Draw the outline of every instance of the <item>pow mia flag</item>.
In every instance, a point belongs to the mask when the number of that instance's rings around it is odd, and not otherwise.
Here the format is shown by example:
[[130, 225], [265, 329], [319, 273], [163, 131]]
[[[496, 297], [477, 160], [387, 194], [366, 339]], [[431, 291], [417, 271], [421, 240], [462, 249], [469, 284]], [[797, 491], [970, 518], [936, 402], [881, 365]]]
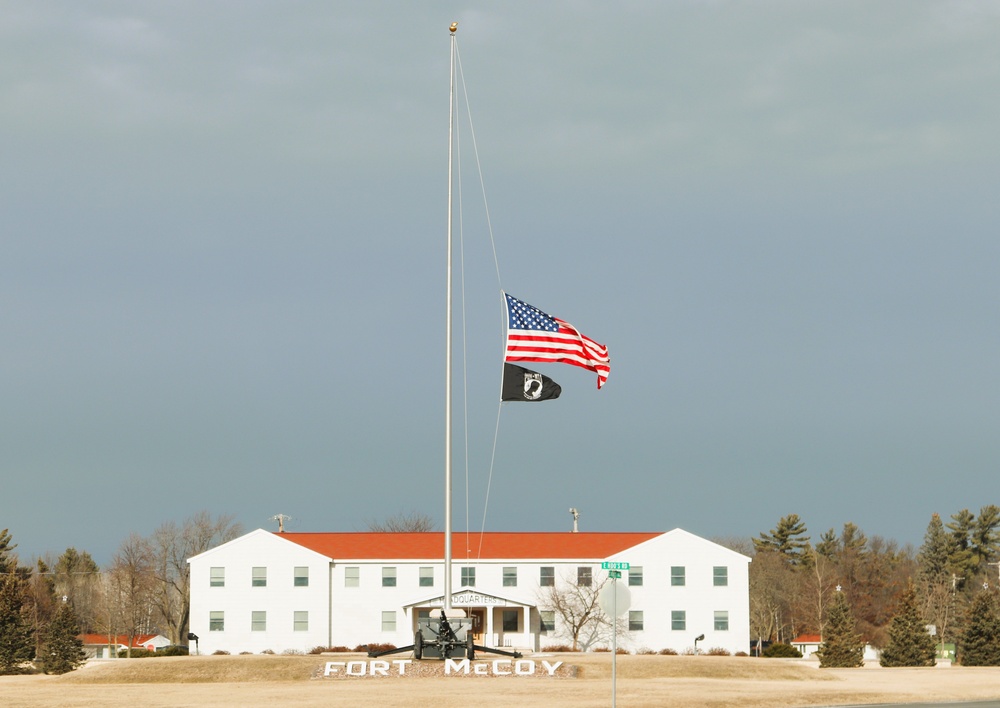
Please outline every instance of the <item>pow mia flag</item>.
[[501, 401], [523, 401], [532, 402], [558, 398], [561, 393], [561, 387], [549, 377], [509, 363], [504, 363], [504, 368]]

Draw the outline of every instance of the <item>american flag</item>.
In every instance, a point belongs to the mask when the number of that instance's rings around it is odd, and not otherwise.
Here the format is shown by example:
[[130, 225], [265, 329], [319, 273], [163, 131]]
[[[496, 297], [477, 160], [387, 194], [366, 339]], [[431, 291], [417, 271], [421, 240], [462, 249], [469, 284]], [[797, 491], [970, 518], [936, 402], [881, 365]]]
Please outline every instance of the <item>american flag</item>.
[[610, 360], [607, 347], [585, 336], [567, 322], [551, 316], [528, 304], [504, 293], [507, 307], [507, 336], [505, 361], [555, 362], [575, 365], [597, 373], [598, 377], [597, 385], [599, 390], [607, 380], [610, 369]]

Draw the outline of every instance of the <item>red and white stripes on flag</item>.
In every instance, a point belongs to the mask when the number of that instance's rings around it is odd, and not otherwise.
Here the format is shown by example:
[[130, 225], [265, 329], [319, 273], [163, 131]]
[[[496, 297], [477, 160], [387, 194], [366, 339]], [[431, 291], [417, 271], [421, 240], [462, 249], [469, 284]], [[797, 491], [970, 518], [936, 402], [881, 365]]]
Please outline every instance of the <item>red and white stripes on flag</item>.
[[532, 306], [504, 293], [507, 311], [507, 330], [505, 362], [547, 362], [571, 364], [598, 373], [597, 385], [599, 390], [607, 380], [610, 369], [610, 360], [607, 347], [598, 343], [582, 334], [574, 327], [561, 319], [552, 317]]

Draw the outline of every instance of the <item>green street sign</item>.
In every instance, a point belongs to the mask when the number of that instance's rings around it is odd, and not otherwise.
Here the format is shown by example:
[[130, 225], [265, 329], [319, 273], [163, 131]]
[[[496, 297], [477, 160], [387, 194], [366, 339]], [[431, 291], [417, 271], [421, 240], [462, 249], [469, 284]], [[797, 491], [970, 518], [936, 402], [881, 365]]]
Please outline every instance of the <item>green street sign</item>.
[[629, 570], [630, 566], [629, 562], [614, 562], [606, 561], [602, 563], [602, 569], [607, 570]]
[[621, 571], [613, 570], [612, 570], [608, 572], [609, 578], [616, 579], [621, 578]]

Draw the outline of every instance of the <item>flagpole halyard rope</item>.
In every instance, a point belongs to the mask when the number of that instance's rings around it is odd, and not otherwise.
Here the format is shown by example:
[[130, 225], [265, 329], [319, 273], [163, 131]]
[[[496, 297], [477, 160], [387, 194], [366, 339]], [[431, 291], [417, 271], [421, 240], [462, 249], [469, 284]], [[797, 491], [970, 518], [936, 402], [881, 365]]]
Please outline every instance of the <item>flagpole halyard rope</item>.
[[[471, 525], [469, 492], [470, 488], [470, 468], [468, 398], [468, 373], [466, 339], [468, 324], [465, 303], [466, 296], [465, 283], [465, 252], [460, 141], [460, 137], [457, 141], [459, 155], [458, 196], [459, 234], [462, 275], [461, 281], [463, 345], [463, 389], [465, 444], [466, 522], [467, 555], [472, 546], [469, 536]], [[464, 105], [483, 203], [487, 229], [498, 285], [503, 300], [499, 262], [485, 186], [485, 181], [478, 149], [466, 82], [457, 40], [455, 46], [455, 59], [460, 92]], [[498, 407], [482, 512], [482, 519], [476, 561], [481, 558], [483, 537], [487, 521], [490, 495], [497, 451], [502, 403], [501, 399]], [[501, 316], [505, 324], [504, 308], [501, 307]], [[500, 388], [502, 393], [502, 369], [501, 365]], [[501, 338], [506, 333], [501, 329]], [[456, 120], [456, 128], [461, 123]]]
[[[525, 369], [509, 362], [561, 363], [583, 368], [597, 373], [597, 388], [601, 389], [610, 374], [610, 357], [607, 347], [584, 335], [574, 326], [507, 294], [503, 287], [482, 166], [478, 150], [466, 83], [453, 25], [452, 84], [453, 93], [457, 82], [460, 90], [453, 100], [452, 109], [457, 109], [463, 99], [480, 186], [490, 246], [492, 252], [500, 298], [501, 364], [499, 393], [494, 436], [488, 469], [476, 561], [481, 560], [498, 447], [500, 420], [505, 400], [547, 400], [558, 397], [561, 389], [558, 384], [542, 374]], [[454, 141], [459, 153], [458, 198], [461, 280], [461, 299], [464, 431], [465, 442], [466, 522], [466, 557], [471, 560], [472, 549], [470, 507], [470, 442], [469, 427], [468, 366], [464, 222], [460, 140], [456, 137]], [[517, 395], [509, 390], [505, 378], [508, 368], [523, 378], [524, 390]], [[450, 600], [450, 585], [446, 585], [446, 603]], [[457, 128], [461, 121], [453, 121], [452, 128]], [[449, 240], [452, 226], [449, 221]], [[450, 576], [450, 567], [445, 574]]]

